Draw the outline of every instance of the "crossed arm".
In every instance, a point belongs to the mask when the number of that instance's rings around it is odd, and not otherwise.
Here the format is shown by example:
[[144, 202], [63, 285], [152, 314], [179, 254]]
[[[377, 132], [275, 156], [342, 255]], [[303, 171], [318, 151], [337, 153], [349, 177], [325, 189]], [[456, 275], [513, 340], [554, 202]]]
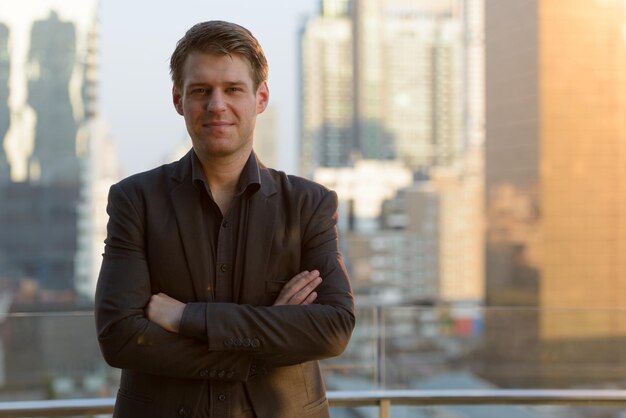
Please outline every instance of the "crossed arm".
[[[312, 271], [304, 271], [293, 277], [290, 281], [285, 284], [274, 303], [273, 306], [286, 305], [309, 305], [313, 303], [318, 296], [314, 289], [323, 281], [318, 270]], [[175, 299], [163, 293], [159, 293], [151, 296], [150, 300], [145, 309], [145, 314], [148, 319], [167, 331], [175, 333], [179, 332], [180, 324], [186, 304]]]
[[[227, 380], [247, 380], [253, 362], [260, 361], [272, 367], [285, 366], [336, 355], [343, 351], [354, 326], [353, 303], [346, 271], [337, 249], [336, 234], [336, 195], [327, 192], [317, 207], [307, 208], [312, 214], [306, 225], [310, 226], [311, 234], [304, 232], [301, 268], [310, 271], [295, 276], [283, 287], [273, 306], [255, 306], [230, 303], [205, 303], [208, 328], [201, 339], [177, 333], [186, 305], [164, 294], [153, 294], [150, 270], [144, 246], [146, 241], [146, 210], [143, 199], [127, 192], [120, 185], [111, 187], [108, 210], [110, 216], [105, 253], [96, 295], [96, 317], [99, 340], [104, 357], [114, 367], [173, 377], [207, 379], [207, 370], [227, 370]], [[238, 336], [255, 338], [261, 343], [256, 347], [228, 347], [228, 340]], [[319, 272], [325, 276], [323, 284]]]

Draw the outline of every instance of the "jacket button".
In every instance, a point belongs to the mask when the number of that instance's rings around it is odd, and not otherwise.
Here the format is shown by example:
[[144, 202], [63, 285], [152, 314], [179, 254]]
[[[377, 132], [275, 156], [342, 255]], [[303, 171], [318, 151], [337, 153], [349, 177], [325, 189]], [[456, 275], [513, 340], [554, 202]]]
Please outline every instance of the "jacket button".
[[247, 337], [243, 339], [242, 343], [244, 347], [250, 347], [251, 343], [251, 342], [250, 338], [247, 338]]
[[221, 272], [227, 272], [229, 268], [230, 267], [226, 264], [221, 264], [220, 269]]
[[228, 372], [226, 377], [229, 379], [233, 378], [235, 374], [235, 372], [231, 370], [231, 371]]
[[227, 373], [223, 370], [221, 370], [217, 375], [218, 378], [224, 378], [224, 377], [226, 374]]
[[226, 338], [223, 343], [225, 347], [229, 347], [233, 345], [233, 339], [231, 338]]
[[181, 407], [180, 407], [178, 411], [178, 415], [183, 418], [187, 418], [190, 417], [191, 413], [191, 412], [190, 408], [183, 406]]
[[226, 399], [226, 395], [222, 394], [219, 394], [218, 396], [218, 400], [221, 401], [225, 401]]
[[209, 371], [206, 369], [202, 369], [199, 374], [200, 374], [201, 378], [202, 376], [203, 378], [208, 376], [209, 375]]
[[260, 345], [260, 340], [257, 338], [253, 338], [251, 342], [251, 346], [254, 348], [258, 348]]
[[235, 338], [233, 344], [236, 347], [240, 347], [242, 344], [242, 342], [240, 338]]

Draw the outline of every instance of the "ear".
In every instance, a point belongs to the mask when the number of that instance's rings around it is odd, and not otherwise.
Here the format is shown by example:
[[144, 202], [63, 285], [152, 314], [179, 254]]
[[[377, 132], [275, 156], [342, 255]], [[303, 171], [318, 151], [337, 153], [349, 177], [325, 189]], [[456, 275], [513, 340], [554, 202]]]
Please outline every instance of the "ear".
[[180, 115], [184, 115], [182, 101], [182, 94], [178, 88], [174, 85], [172, 89], [172, 97], [174, 106], [176, 110]]
[[257, 114], [262, 113], [266, 108], [268, 104], [269, 100], [269, 90], [268, 86], [267, 81], [263, 81], [259, 86], [256, 93], [257, 110]]

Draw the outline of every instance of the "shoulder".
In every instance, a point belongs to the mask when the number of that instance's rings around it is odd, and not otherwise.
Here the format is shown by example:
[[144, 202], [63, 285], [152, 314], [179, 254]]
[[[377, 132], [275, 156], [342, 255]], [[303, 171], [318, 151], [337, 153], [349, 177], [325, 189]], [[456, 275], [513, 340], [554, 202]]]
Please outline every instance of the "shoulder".
[[172, 188], [177, 185], [175, 173], [177, 172], [180, 161], [159, 166], [150, 170], [131, 175], [111, 186], [109, 194], [112, 199], [116, 196], [132, 201], [136, 205], [145, 205], [148, 201], [156, 203], [169, 195]]
[[147, 191], [164, 187], [172, 180], [177, 180], [182, 181], [181, 168], [186, 165], [185, 158], [184, 156], [181, 160], [166, 164], [160, 166], [146, 171], [134, 174], [125, 178], [116, 184], [114, 185], [126, 191], [137, 190], [137, 191], [142, 190]]
[[290, 175], [278, 170], [263, 167], [261, 168], [262, 176], [264, 171], [276, 187], [278, 193], [295, 198], [323, 199], [328, 195], [335, 195], [335, 192], [320, 184], [305, 178], [294, 175]]
[[266, 193], [269, 189], [263, 181], [268, 181], [275, 187], [274, 191], [266, 194], [274, 193], [272, 196], [280, 208], [289, 213], [299, 213], [303, 219], [308, 219], [316, 214], [320, 216], [332, 216], [336, 213], [338, 206], [338, 198], [335, 192], [320, 184], [302, 177], [287, 174], [278, 170], [262, 168], [262, 187]]
[[124, 188], [131, 187], [129, 188], [136, 187], [148, 186], [163, 179], [163, 178], [167, 178], [167, 174], [172, 171], [171, 166], [177, 163], [172, 163], [164, 165], [149, 170], [131, 175], [125, 178], [118, 183], [118, 185]]

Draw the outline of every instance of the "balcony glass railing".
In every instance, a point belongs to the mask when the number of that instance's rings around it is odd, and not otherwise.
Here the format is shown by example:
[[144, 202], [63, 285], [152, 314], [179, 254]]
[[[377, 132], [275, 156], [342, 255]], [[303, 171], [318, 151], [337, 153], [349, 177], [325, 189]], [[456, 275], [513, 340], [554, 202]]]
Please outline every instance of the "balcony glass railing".
[[[358, 323], [349, 346], [343, 356], [322, 362], [333, 408], [333, 417], [380, 417], [386, 410], [394, 417], [547, 417], [624, 418], [626, 398], [621, 390], [626, 388], [626, 309], [564, 309], [488, 308], [464, 305], [460, 306], [360, 308], [358, 312]], [[76, 312], [12, 313], [0, 318], [0, 416], [29, 416], [6, 414], [1, 408], [16, 405], [6, 403], [51, 400], [73, 400], [101, 398], [105, 405], [116, 393], [120, 372], [108, 367], [101, 358], [96, 339], [93, 315], [89, 310]], [[61, 416], [50, 412], [39, 416]], [[31, 402], [23, 405], [38, 406]]]

